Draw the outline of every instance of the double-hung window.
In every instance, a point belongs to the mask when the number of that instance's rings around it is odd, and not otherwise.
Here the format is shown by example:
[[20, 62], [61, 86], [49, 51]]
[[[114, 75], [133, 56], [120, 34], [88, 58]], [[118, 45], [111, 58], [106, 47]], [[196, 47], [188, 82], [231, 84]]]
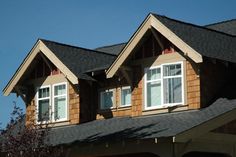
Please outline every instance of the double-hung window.
[[121, 102], [120, 107], [130, 106], [131, 104], [131, 90], [130, 86], [126, 86], [128, 87], [122, 87], [121, 90]]
[[176, 62], [178, 63], [164, 64], [160, 65], [160, 66], [148, 68], [145, 69], [145, 109], [151, 109], [160, 108], [177, 105], [179, 104], [183, 104], [184, 97], [183, 88], [183, 63], [181, 62]]
[[112, 89], [108, 89], [110, 90], [101, 91], [100, 94], [100, 109], [109, 109], [113, 107], [114, 105], [113, 106], [114, 102], [114, 90]]
[[177, 64], [163, 65], [163, 84], [164, 104], [171, 104], [173, 105], [182, 103], [183, 99], [183, 88], [182, 90], [183, 85], [182, 80], [183, 80], [182, 71], [182, 64], [178, 63], [180, 64]]
[[150, 109], [152, 108], [156, 108], [161, 106], [162, 105], [161, 98], [162, 95], [161, 90], [161, 83], [162, 85], [161, 76], [161, 67], [154, 67], [156, 68], [148, 69], [146, 72], [146, 89], [145, 87], [146, 93], [146, 105], [145, 107]]
[[47, 121], [50, 119], [50, 91], [50, 86], [45, 86], [40, 88], [39, 88], [37, 93], [38, 109], [37, 107], [38, 113], [38, 117], [37, 115], [38, 122]]
[[67, 114], [67, 99], [66, 84], [56, 84], [58, 85], [53, 85], [54, 89], [53, 92], [54, 90], [53, 98], [54, 96], [53, 100], [54, 104], [53, 110], [54, 108], [54, 120], [66, 120]]
[[54, 122], [59, 121], [67, 120], [67, 84], [65, 83], [61, 83], [59, 84], [55, 84], [51, 86], [45, 86], [38, 88], [37, 93], [37, 113], [37, 122], [41, 122], [50, 121]]

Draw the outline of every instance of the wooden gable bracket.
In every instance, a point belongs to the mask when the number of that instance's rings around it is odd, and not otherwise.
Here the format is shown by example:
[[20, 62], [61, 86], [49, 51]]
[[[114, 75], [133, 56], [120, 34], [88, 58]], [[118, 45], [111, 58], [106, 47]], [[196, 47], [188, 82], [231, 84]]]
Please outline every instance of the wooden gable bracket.
[[41, 53], [40, 54], [40, 55], [44, 61], [50, 69], [51, 73], [53, 70], [53, 69], [51, 65], [48, 61], [46, 57]]
[[132, 72], [131, 74], [132, 70], [130, 67], [125, 66], [121, 66], [120, 69], [126, 80], [131, 86], [132, 82]]
[[151, 29], [150, 27], [151, 31], [155, 38], [162, 50], [164, 50], [164, 46], [161, 41], [161, 40], [156, 31], [152, 26]]
[[23, 94], [22, 89], [25, 87], [15, 86], [14, 89], [16, 90], [17, 96], [17, 97], [20, 96], [26, 105], [27, 102], [27, 99], [25, 94]]

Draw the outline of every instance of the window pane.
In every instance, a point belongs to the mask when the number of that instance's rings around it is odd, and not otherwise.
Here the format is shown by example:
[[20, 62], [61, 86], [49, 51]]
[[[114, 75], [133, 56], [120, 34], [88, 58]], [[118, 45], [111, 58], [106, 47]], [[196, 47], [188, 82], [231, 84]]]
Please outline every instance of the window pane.
[[164, 76], [172, 76], [181, 75], [181, 64], [175, 64], [171, 65], [166, 65], [162, 66], [164, 67]]
[[172, 78], [164, 79], [164, 84], [163, 82], [164, 90], [164, 102], [165, 104], [174, 103], [178, 103], [182, 102], [182, 86], [181, 79], [180, 77], [178, 78]]
[[160, 79], [161, 75], [160, 74], [160, 68], [154, 68], [156, 69], [151, 69], [147, 71], [147, 80], [151, 80]]
[[45, 88], [43, 88], [38, 90], [38, 97], [41, 98], [49, 97], [49, 87]]
[[104, 109], [111, 108], [113, 105], [113, 92], [111, 91], [107, 92], [103, 92], [101, 95], [101, 107]]
[[121, 105], [130, 105], [131, 103], [131, 89], [129, 88], [127, 89], [122, 89], [121, 96]]
[[55, 96], [60, 95], [66, 94], [66, 85], [64, 84], [62, 85], [60, 85], [54, 86], [54, 94]]
[[39, 103], [38, 106], [38, 111], [39, 109], [38, 114], [39, 112], [38, 117], [38, 121], [45, 121], [49, 120], [49, 99], [45, 100], [39, 100], [38, 103]]
[[147, 107], [150, 107], [157, 106], [161, 105], [161, 84], [158, 80], [158, 82], [153, 82], [147, 83]]
[[54, 105], [55, 117], [54, 115], [55, 120], [66, 118], [66, 97], [64, 96], [60, 97], [58, 97], [54, 99], [54, 104], [55, 106]]

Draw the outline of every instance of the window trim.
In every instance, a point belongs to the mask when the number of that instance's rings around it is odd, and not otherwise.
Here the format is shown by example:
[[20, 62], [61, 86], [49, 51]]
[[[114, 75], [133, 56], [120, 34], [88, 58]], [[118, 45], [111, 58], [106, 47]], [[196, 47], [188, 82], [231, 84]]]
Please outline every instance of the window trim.
[[120, 102], [119, 107], [122, 107], [120, 108], [125, 107], [130, 107], [132, 103], [132, 92], [130, 93], [131, 99], [130, 104], [122, 105], [122, 90], [125, 89], [130, 89], [131, 92], [131, 86], [124, 86], [120, 88]]
[[[99, 104], [99, 109], [102, 110], [107, 110], [115, 108], [115, 102], [116, 98], [115, 100], [116, 93], [115, 95], [115, 89], [113, 88], [109, 89], [107, 89], [101, 90], [99, 92], [99, 101], [100, 99]], [[112, 92], [113, 96], [112, 101], [112, 106], [109, 108], [103, 108], [104, 104], [102, 107], [102, 94], [106, 92]]]
[[[177, 61], [179, 62], [164, 63], [157, 66], [153, 66], [144, 68], [144, 110], [147, 110], [158, 109], [171, 107], [179, 105], [184, 105], [185, 101], [185, 95], [184, 86], [185, 88], [184, 79], [185, 79], [184, 74], [184, 66], [183, 61]], [[173, 65], [176, 64], [180, 64], [181, 66], [181, 75], [179, 76], [181, 79], [182, 88], [181, 86], [182, 94], [182, 101], [178, 103], [168, 103], [164, 104], [164, 90], [163, 83], [164, 78], [177, 78], [174, 76], [164, 76], [163, 67], [166, 65]], [[147, 104], [147, 83], [150, 82], [154, 82], [149, 80], [147, 80], [147, 71], [152, 69], [155, 69], [160, 68], [161, 74], [161, 75], [160, 79], [153, 80], [156, 81], [160, 80], [161, 84], [161, 105], [159, 106], [154, 106], [148, 107]]]
[[[36, 124], [43, 124], [47, 123], [47, 121], [38, 121], [39, 111], [39, 100], [44, 100], [38, 98], [39, 94], [39, 89], [48, 88], [49, 88], [49, 118], [48, 122], [50, 123], [53, 122], [51, 123], [66, 121], [68, 120], [68, 102], [68, 83], [66, 82], [63, 82], [59, 83], [47, 85], [45, 85], [38, 87], [36, 87], [36, 115], [35, 120], [36, 118]], [[66, 117], [64, 118], [55, 120], [54, 115], [55, 105], [54, 98], [55, 98], [54, 93], [55, 93], [54, 88], [55, 86], [59, 86], [60, 85], [65, 85], [66, 87], [66, 94], [60, 95], [58, 96], [66, 96], [66, 104], [65, 108], [66, 112]], [[57, 95], [56, 97], [58, 97]]]
[[[68, 95], [67, 82], [64, 82], [55, 84], [52, 85], [53, 91], [52, 89], [52, 94], [51, 99], [52, 97], [52, 121], [55, 122], [59, 122], [68, 120]], [[62, 96], [66, 96], [65, 101], [66, 102], [65, 107], [65, 111], [66, 109], [65, 114], [65, 118], [63, 118], [55, 120], [55, 98], [60, 97]], [[54, 96], [55, 92], [54, 88], [56, 87], [54, 86], [59, 86], [61, 85], [65, 85], [65, 89], [66, 93], [62, 95]]]

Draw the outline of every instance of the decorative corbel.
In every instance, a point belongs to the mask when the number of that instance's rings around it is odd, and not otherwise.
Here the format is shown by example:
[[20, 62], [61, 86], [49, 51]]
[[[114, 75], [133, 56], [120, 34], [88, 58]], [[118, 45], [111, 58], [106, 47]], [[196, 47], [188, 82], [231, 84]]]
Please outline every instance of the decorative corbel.
[[25, 94], [23, 94], [21, 88], [23, 87], [15, 86], [14, 89], [16, 90], [17, 96], [17, 97], [20, 96], [25, 103], [26, 105], [27, 103], [27, 99]]
[[122, 66], [120, 68], [121, 72], [126, 80], [131, 86], [132, 82], [132, 72], [131, 74], [132, 70], [130, 67]]
[[161, 40], [156, 31], [153, 27], [151, 27], [151, 31], [155, 38], [162, 50], [164, 50], [164, 46]]

